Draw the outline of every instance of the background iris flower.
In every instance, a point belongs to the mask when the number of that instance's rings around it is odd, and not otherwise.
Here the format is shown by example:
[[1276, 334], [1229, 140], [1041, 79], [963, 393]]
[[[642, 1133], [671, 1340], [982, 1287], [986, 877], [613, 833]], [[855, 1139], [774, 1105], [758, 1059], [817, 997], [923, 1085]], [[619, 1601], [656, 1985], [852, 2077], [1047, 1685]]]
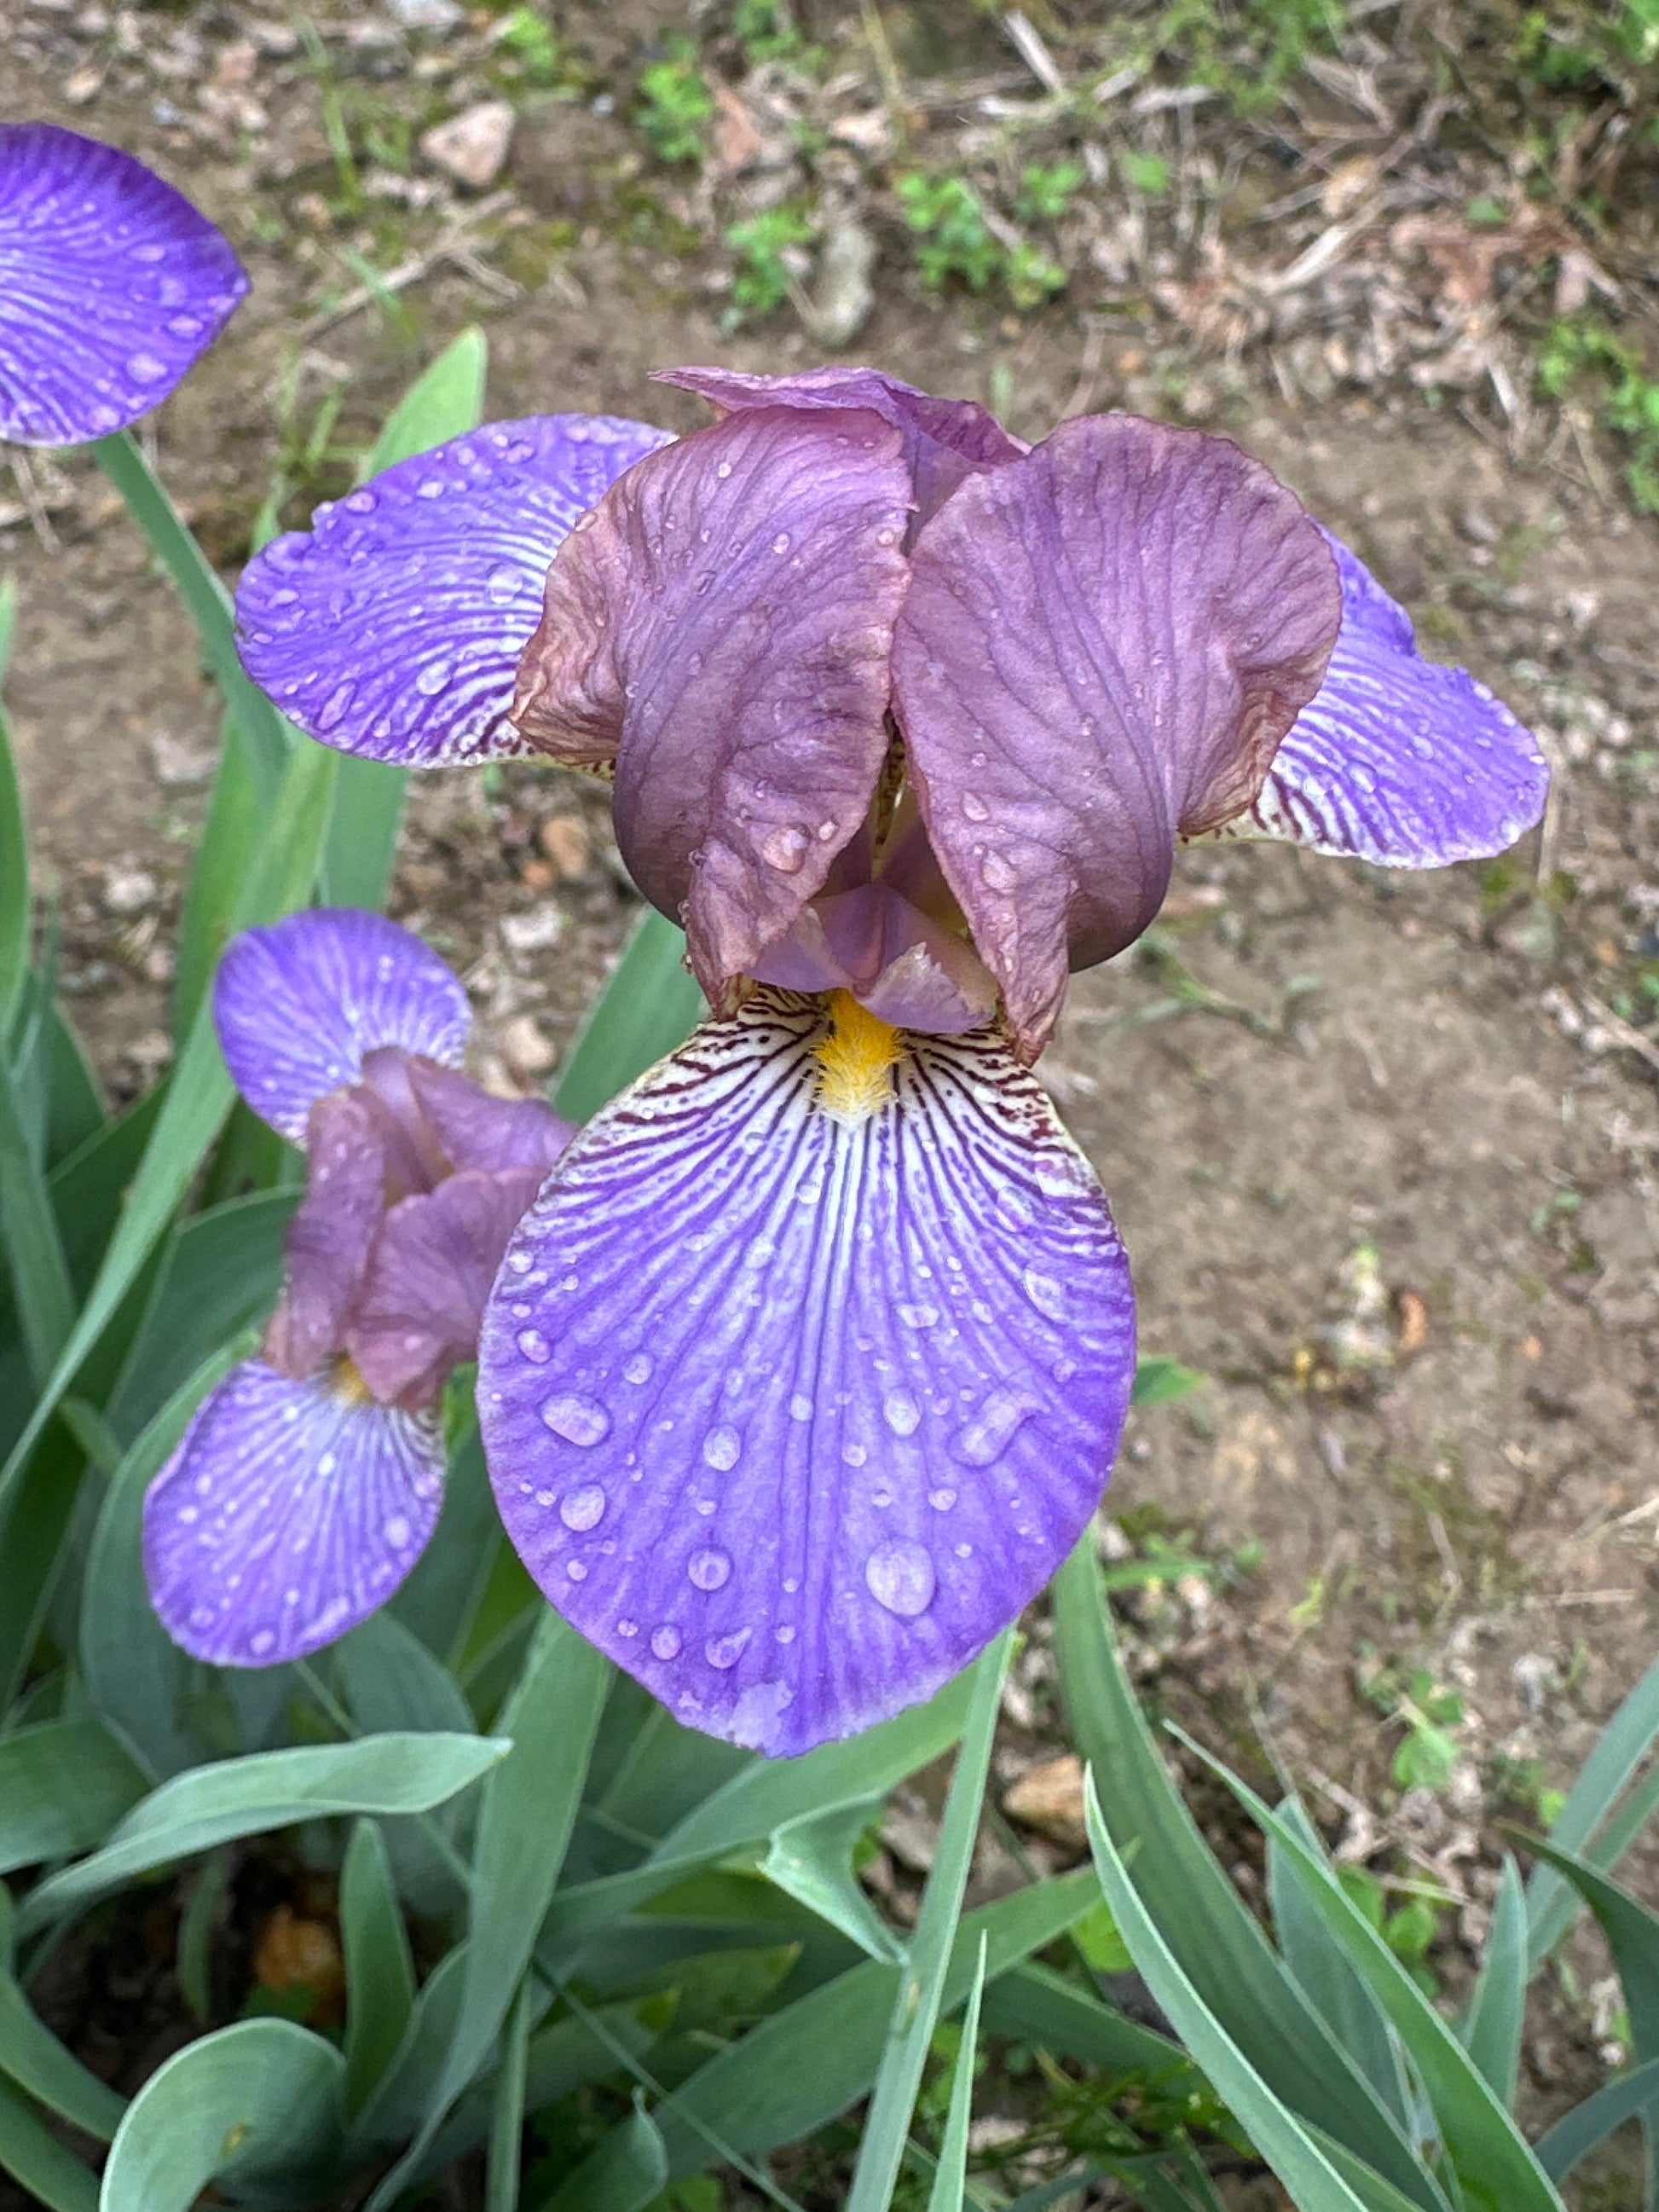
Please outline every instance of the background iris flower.
[[70, 446], [121, 430], [161, 403], [215, 339], [248, 289], [248, 279], [228, 240], [188, 201], [134, 156], [52, 124], [0, 125], [0, 438], [35, 446]]
[[481, 1312], [509, 1235], [572, 1133], [542, 1102], [496, 1099], [458, 1069], [471, 1014], [457, 979], [415, 936], [376, 914], [317, 909], [244, 934], [228, 949], [215, 985], [215, 1015], [229, 1070], [251, 1108], [307, 1152], [310, 1179], [288, 1235], [286, 1282], [258, 1358], [239, 1364], [205, 1400], [144, 1503], [144, 1558], [153, 1599], [169, 1634], [195, 1656], [224, 1665], [264, 1665], [294, 1658], [335, 1638], [386, 1600], [411, 1568], [436, 1523], [445, 1461], [435, 1406], [453, 1368], [474, 1355]]
[[[1028, 1069], [1052, 1031], [1070, 971], [1123, 950], [1156, 915], [1183, 837], [1268, 835], [1411, 867], [1500, 850], [1539, 816], [1547, 774], [1533, 740], [1481, 686], [1417, 656], [1407, 617], [1267, 472], [1227, 441], [1121, 416], [1073, 420], [1029, 450], [976, 406], [932, 398], [866, 369], [825, 369], [783, 379], [677, 371], [722, 418], [672, 446], [642, 426], [562, 417], [495, 427], [386, 473], [252, 563], [238, 599], [246, 666], [301, 726], [345, 749], [411, 763], [538, 752], [611, 775], [620, 849], [645, 894], [678, 920], [716, 1017], [585, 1130], [513, 1240], [480, 1336], [479, 1414], [507, 1528], [540, 1585], [573, 1622], [692, 1724], [781, 1753], [848, 1733], [930, 1692], [1034, 1595], [1086, 1524], [1115, 1452], [1135, 1358], [1129, 1273], [1101, 1188]], [[538, 568], [556, 552], [532, 638]]]

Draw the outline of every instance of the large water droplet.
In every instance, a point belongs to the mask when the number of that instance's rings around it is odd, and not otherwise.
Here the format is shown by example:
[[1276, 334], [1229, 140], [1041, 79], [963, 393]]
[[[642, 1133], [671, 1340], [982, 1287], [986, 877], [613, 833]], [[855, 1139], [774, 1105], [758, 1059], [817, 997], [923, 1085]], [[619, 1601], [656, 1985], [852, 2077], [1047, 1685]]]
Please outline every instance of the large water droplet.
[[759, 848], [762, 859], [770, 866], [784, 873], [796, 873], [802, 866], [811, 841], [806, 830], [798, 825], [787, 825], [773, 830], [762, 841]]
[[607, 1410], [594, 1400], [574, 1394], [562, 1394], [550, 1400], [542, 1408], [542, 1421], [555, 1434], [577, 1447], [590, 1447], [600, 1442], [610, 1432], [611, 1419]]
[[522, 1356], [535, 1364], [545, 1364], [550, 1358], [551, 1346], [544, 1334], [536, 1328], [527, 1328], [518, 1333], [516, 1340], [518, 1348]]
[[987, 1396], [976, 1414], [962, 1429], [953, 1440], [952, 1449], [959, 1458], [974, 1466], [990, 1466], [1001, 1455], [1031, 1408], [1025, 1400], [1009, 1389], [997, 1389]]
[[630, 1356], [624, 1364], [622, 1370], [624, 1380], [631, 1384], [641, 1385], [648, 1381], [653, 1370], [653, 1362], [650, 1355], [643, 1352], [638, 1352]]
[[605, 1491], [598, 1485], [587, 1485], [567, 1493], [559, 1504], [560, 1518], [565, 1526], [574, 1532], [584, 1533], [596, 1527], [605, 1512], [607, 1503]]
[[413, 688], [422, 696], [431, 697], [441, 691], [449, 681], [450, 672], [448, 665], [442, 662], [431, 662], [425, 665], [416, 673]]
[[1066, 1317], [1066, 1301], [1064, 1287], [1057, 1279], [1029, 1266], [1023, 1271], [1023, 1283], [1027, 1297], [1034, 1307], [1047, 1318], [1056, 1322], [1063, 1322]]
[[968, 819], [976, 822], [984, 822], [989, 818], [991, 810], [986, 800], [976, 793], [968, 791], [962, 793], [960, 802], [962, 812]]
[[710, 1666], [721, 1670], [728, 1669], [735, 1665], [751, 1638], [752, 1631], [747, 1626], [724, 1636], [709, 1639], [704, 1645], [704, 1656]]
[[896, 1540], [877, 1547], [866, 1562], [865, 1577], [871, 1593], [884, 1607], [901, 1618], [914, 1618], [927, 1610], [935, 1590], [935, 1571], [932, 1558], [921, 1545], [908, 1540]]
[[687, 1575], [696, 1587], [705, 1591], [714, 1591], [722, 1587], [730, 1577], [732, 1562], [728, 1553], [718, 1547], [708, 1547], [692, 1554], [687, 1565]]
[[665, 1624], [653, 1631], [650, 1639], [650, 1647], [654, 1656], [660, 1661], [671, 1661], [678, 1656], [682, 1647], [683, 1640], [680, 1632], [671, 1624]]
[[492, 605], [501, 606], [510, 605], [518, 594], [520, 586], [520, 573], [512, 564], [503, 563], [492, 568], [486, 580], [486, 593]]
[[1018, 888], [1019, 881], [1018, 872], [1005, 854], [991, 849], [982, 855], [980, 861], [980, 874], [986, 886], [994, 891], [1005, 894], [1012, 892]]
[[899, 1437], [908, 1437], [915, 1432], [921, 1419], [921, 1409], [915, 1397], [908, 1390], [896, 1390], [887, 1395], [883, 1406], [884, 1417], [890, 1428]]
[[720, 1425], [710, 1430], [702, 1441], [702, 1454], [706, 1464], [718, 1471], [726, 1471], [734, 1467], [741, 1453], [741, 1437], [737, 1430], [728, 1425]]

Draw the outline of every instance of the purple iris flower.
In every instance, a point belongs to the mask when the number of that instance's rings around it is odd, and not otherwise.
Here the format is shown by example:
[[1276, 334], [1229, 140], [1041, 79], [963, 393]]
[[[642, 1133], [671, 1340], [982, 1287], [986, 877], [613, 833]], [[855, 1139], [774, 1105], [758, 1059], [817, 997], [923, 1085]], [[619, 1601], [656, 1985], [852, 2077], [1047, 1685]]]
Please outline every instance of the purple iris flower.
[[265, 1665], [299, 1656], [341, 1635], [386, 1599], [412, 1567], [436, 1524], [445, 1462], [436, 1405], [452, 1369], [475, 1356], [481, 1315], [512, 1231], [573, 1133], [542, 1102], [492, 1097], [458, 1068], [471, 1017], [459, 982], [416, 937], [378, 915], [317, 909], [245, 933], [228, 947], [216, 981], [214, 1012], [229, 1071], [251, 1108], [308, 1154], [308, 1187], [288, 1233], [286, 1282], [258, 1358], [238, 1364], [207, 1398], [145, 1498], [143, 1548], [152, 1598], [168, 1633], [193, 1656], [223, 1665]]
[[781, 379], [681, 370], [720, 419], [672, 445], [641, 426], [555, 417], [489, 428], [380, 477], [252, 563], [237, 603], [246, 666], [297, 723], [344, 749], [413, 763], [538, 753], [611, 775], [620, 849], [647, 898], [680, 921], [714, 1017], [583, 1131], [511, 1242], [479, 1340], [479, 1412], [507, 1528], [542, 1589], [575, 1625], [691, 1724], [781, 1754], [860, 1728], [933, 1690], [1034, 1595], [1089, 1520], [1113, 1459], [1133, 1375], [1133, 1311], [1127, 1267], [1100, 1186], [1029, 1069], [1052, 1031], [1070, 972], [1127, 947], [1158, 912], [1180, 840], [1222, 834], [1278, 836], [1393, 866], [1425, 866], [1502, 849], [1539, 817], [1547, 771], [1528, 733], [1471, 678], [1419, 659], [1407, 617], [1268, 472], [1227, 441], [1120, 415], [1072, 420], [1029, 448], [975, 405], [933, 398], [868, 369], [827, 368]]
[[0, 438], [40, 447], [84, 442], [121, 429], [160, 404], [216, 337], [248, 289], [248, 279], [228, 242], [185, 198], [130, 154], [59, 126], [39, 122], [0, 125]]

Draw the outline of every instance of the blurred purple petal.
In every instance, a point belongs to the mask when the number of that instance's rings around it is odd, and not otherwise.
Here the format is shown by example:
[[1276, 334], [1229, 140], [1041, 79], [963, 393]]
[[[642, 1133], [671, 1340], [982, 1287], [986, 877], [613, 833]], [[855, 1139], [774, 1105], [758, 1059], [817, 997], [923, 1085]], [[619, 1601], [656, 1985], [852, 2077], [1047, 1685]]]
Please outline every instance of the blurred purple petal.
[[215, 1017], [227, 1064], [235, 1085], [253, 1110], [289, 1139], [302, 1144], [313, 1101], [360, 1078], [365, 1054], [392, 1045], [440, 1060], [459, 1061], [471, 1018], [464, 989], [447, 967], [414, 934], [380, 915], [355, 909], [322, 908], [292, 915], [269, 927], [248, 930], [232, 942], [221, 962], [214, 988]]
[[603, 416], [562, 415], [489, 424], [395, 466], [315, 513], [311, 529], [277, 538], [247, 566], [236, 597], [239, 645], [247, 672], [300, 727], [337, 749], [419, 767], [526, 755], [532, 750], [507, 723], [519, 656], [538, 623], [548, 564], [557, 544], [618, 475], [671, 434], [652, 427]]
[[0, 124], [0, 439], [44, 446], [76, 444], [121, 429], [161, 404], [214, 340], [248, 289], [247, 278], [227, 239], [185, 198], [131, 155], [55, 125]]
[[574, 1135], [574, 1126], [559, 1117], [540, 1098], [507, 1099], [494, 1097], [462, 1073], [418, 1060], [409, 1063], [409, 1078], [422, 1111], [453, 1168], [501, 1170], [526, 1168], [545, 1175]]
[[870, 368], [828, 366], [791, 374], [771, 377], [726, 368], [685, 368], [656, 373], [655, 380], [692, 391], [724, 412], [761, 407], [866, 410], [901, 429], [906, 461], [915, 482], [916, 510], [910, 529], [919, 528], [968, 475], [1018, 458], [1029, 449], [978, 403], [934, 397]]
[[969, 479], [921, 534], [893, 649], [895, 701], [931, 842], [1003, 995], [1023, 1051], [1033, 1057], [1053, 1028], [1068, 968], [1106, 958], [1144, 930], [1164, 898], [1177, 833], [1213, 827], [1251, 804], [1280, 738], [1318, 686], [1339, 623], [1339, 594], [1332, 557], [1296, 498], [1227, 441], [1120, 416], [1069, 421], [1023, 460]]
[[404, 1578], [432, 1533], [438, 1512], [445, 1460], [435, 1422], [318, 1382], [296, 1382], [256, 1361], [238, 1365], [203, 1403], [174, 1455], [151, 1486], [144, 1502], [143, 1554], [153, 1602], [169, 1635], [194, 1657], [222, 1666], [264, 1666], [299, 1657], [335, 1639], [381, 1604]]
[[897, 433], [867, 411], [815, 416], [777, 408], [734, 415], [641, 462], [566, 542], [550, 572], [544, 620], [526, 654], [514, 719], [540, 747], [569, 762], [616, 761], [615, 823], [623, 856], [647, 897], [686, 925], [693, 967], [710, 997], [789, 925], [863, 819], [884, 753], [889, 648], [907, 572], [900, 548], [909, 496]]
[[1417, 652], [1411, 620], [1352, 552], [1326, 533], [1336, 556], [1343, 589], [1342, 626], [1323, 683], [1282, 743], [1254, 810], [1236, 825], [1240, 831], [1289, 838], [1325, 853], [1405, 867], [1429, 867], [1501, 853], [1540, 817], [1547, 790], [1549, 769], [1531, 734], [1488, 690], [1462, 669], [1426, 661]]
[[285, 1239], [286, 1274], [283, 1293], [266, 1332], [262, 1354], [270, 1365], [295, 1379], [309, 1376], [343, 1350], [346, 1313], [361, 1279], [386, 1206], [386, 1157], [373, 1104], [358, 1093], [341, 1092], [323, 1097], [312, 1108], [307, 1135], [308, 1176], [305, 1194]]
[[487, 1455], [507, 1529], [539, 1584], [565, 1616], [692, 1726], [783, 1755], [850, 1733], [932, 1692], [1035, 1595], [1088, 1522], [1113, 1459], [1134, 1364], [1128, 1271], [1100, 1188], [1037, 1085], [994, 1035], [911, 1039], [890, 1068], [881, 1025], [854, 1017], [826, 1053], [823, 1006], [762, 991], [734, 1018], [710, 1023], [581, 1133], [514, 1239], [484, 1320], [478, 1398]]
[[499, 1175], [473, 1170], [453, 1176], [432, 1192], [407, 1198], [392, 1207], [374, 1246], [366, 1279], [352, 1314], [347, 1344], [356, 1367], [377, 1398], [418, 1407], [434, 1402], [453, 1368], [476, 1355], [480, 1317], [510, 1237], [544, 1180], [540, 1170], [519, 1168]]

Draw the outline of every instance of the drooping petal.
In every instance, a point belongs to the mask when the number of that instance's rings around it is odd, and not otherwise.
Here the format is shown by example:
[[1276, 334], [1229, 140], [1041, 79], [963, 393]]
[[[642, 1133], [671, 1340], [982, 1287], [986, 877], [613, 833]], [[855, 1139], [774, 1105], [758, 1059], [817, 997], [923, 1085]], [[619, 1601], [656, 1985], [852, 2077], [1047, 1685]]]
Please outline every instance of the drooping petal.
[[1231, 826], [1240, 834], [1288, 838], [1327, 853], [1411, 869], [1501, 853], [1540, 817], [1548, 787], [1549, 768], [1533, 737], [1492, 694], [1464, 670], [1422, 659], [1409, 617], [1350, 550], [1326, 533], [1336, 557], [1343, 590], [1342, 624], [1323, 683], [1282, 742], [1254, 808]]
[[130, 154], [56, 125], [38, 122], [0, 125], [0, 438], [42, 447], [83, 442], [123, 428], [161, 404], [216, 337], [248, 289], [248, 279], [227, 239], [182, 196]]
[[781, 1754], [848, 1733], [930, 1693], [1036, 1594], [1087, 1522], [1110, 1468], [1133, 1370], [1133, 1307], [1127, 1264], [1100, 1188], [1038, 1086], [990, 1030], [953, 1039], [896, 1036], [838, 998], [831, 1036], [823, 1003], [762, 990], [732, 1018], [711, 1022], [580, 1135], [511, 1245], [481, 1334], [479, 1401], [487, 1457], [507, 1528], [535, 1578], [565, 1616], [691, 1725]]
[[877, 1018], [891, 1024], [941, 1034], [960, 1034], [986, 1023], [996, 1006], [996, 984], [971, 947], [882, 880], [817, 896], [797, 918], [791, 929], [763, 952], [751, 970], [757, 980], [792, 990], [847, 989]]
[[391, 1210], [373, 1249], [361, 1292], [355, 1304], [346, 1341], [353, 1361], [378, 1400], [417, 1407], [434, 1402], [453, 1368], [476, 1355], [481, 1316], [510, 1237], [544, 1180], [540, 1170], [519, 1168], [498, 1174], [473, 1170], [453, 1175], [433, 1191], [404, 1199]]
[[410, 1079], [421, 1109], [453, 1168], [501, 1170], [527, 1168], [544, 1176], [574, 1135], [574, 1128], [539, 1098], [507, 1099], [493, 1096], [464, 1073], [428, 1061], [413, 1060], [409, 1063]]
[[335, 1639], [386, 1601], [411, 1568], [436, 1523], [444, 1465], [441, 1439], [431, 1419], [373, 1403], [354, 1389], [290, 1379], [256, 1360], [236, 1367], [202, 1405], [175, 1454], [149, 1488], [144, 1504], [143, 1555], [153, 1603], [170, 1636], [193, 1656], [221, 1666], [264, 1666], [299, 1657]]
[[684, 368], [656, 373], [656, 380], [695, 392], [724, 413], [757, 407], [785, 406], [805, 410], [858, 408], [878, 415], [901, 430], [915, 487], [916, 508], [911, 531], [920, 527], [969, 474], [1017, 459], [1030, 448], [1005, 428], [988, 410], [974, 402], [934, 397], [870, 368], [832, 365], [786, 375], [769, 376], [719, 368]]
[[308, 1170], [307, 1190], [285, 1237], [286, 1274], [283, 1292], [266, 1332], [262, 1355], [270, 1365], [295, 1380], [311, 1376], [344, 1349], [346, 1315], [368, 1261], [370, 1249], [386, 1208], [386, 1157], [373, 1103], [360, 1092], [347, 1091], [324, 1096], [311, 1109], [307, 1136]]
[[278, 538], [248, 565], [236, 596], [239, 646], [247, 672], [301, 729], [338, 749], [418, 768], [526, 755], [532, 750], [507, 723], [519, 656], [538, 623], [548, 564], [558, 544], [618, 476], [671, 434], [650, 426], [605, 416], [559, 415], [489, 424], [393, 467], [314, 514], [310, 530]]
[[885, 751], [889, 649], [908, 570], [899, 547], [910, 495], [896, 432], [867, 411], [813, 416], [777, 408], [733, 415], [645, 460], [618, 483], [562, 547], [550, 572], [544, 618], [525, 657], [514, 720], [539, 745], [566, 761], [616, 760], [614, 814], [620, 849], [641, 890], [665, 913], [685, 921], [692, 965], [710, 999], [792, 921], [863, 820]]
[[365, 1054], [386, 1045], [452, 1064], [461, 1059], [471, 1017], [465, 990], [447, 967], [416, 935], [378, 915], [355, 909], [320, 908], [294, 914], [269, 927], [250, 929], [232, 942], [219, 965], [214, 989], [215, 1018], [227, 1064], [238, 1089], [254, 1111], [290, 1140], [302, 1144], [313, 1101], [360, 1078]]
[[1298, 501], [1228, 441], [1124, 416], [1067, 422], [1024, 459], [967, 480], [920, 535], [894, 647], [894, 696], [931, 842], [1029, 1057], [1052, 1030], [1068, 969], [1107, 957], [1144, 930], [1164, 898], [1177, 834], [1212, 828], [1251, 805], [1281, 738], [1316, 690], [1339, 625], [1340, 598], [1332, 556]]

